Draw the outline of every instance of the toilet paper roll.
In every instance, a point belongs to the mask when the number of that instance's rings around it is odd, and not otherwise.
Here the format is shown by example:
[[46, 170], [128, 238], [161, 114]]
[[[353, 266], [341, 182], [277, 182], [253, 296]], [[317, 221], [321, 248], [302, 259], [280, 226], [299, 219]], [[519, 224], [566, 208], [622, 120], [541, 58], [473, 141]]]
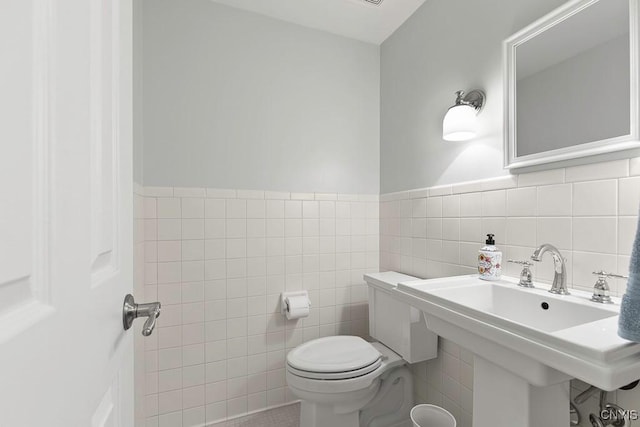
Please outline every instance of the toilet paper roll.
[[294, 296], [286, 297], [285, 302], [287, 306], [286, 313], [287, 319], [297, 319], [309, 316], [310, 306], [310, 302], [307, 296], [300, 295], [298, 296]]

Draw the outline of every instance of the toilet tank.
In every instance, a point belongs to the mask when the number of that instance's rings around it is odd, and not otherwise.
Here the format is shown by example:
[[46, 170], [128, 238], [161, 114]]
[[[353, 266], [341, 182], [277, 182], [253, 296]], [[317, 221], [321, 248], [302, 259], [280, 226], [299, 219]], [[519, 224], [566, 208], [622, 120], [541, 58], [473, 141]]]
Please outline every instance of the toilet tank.
[[389, 271], [385, 272], [364, 274], [364, 280], [368, 283], [369, 301], [369, 335], [374, 338], [400, 355], [409, 363], [414, 363], [437, 358], [437, 335], [428, 329], [422, 313], [417, 309], [398, 299], [393, 291], [399, 282], [405, 282], [421, 279], [396, 272]]

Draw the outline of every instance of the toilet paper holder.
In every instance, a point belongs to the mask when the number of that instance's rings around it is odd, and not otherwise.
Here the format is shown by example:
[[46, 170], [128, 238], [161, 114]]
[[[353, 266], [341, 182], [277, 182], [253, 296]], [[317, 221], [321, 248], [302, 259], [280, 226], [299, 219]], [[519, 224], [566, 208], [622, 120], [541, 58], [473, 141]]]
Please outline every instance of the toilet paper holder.
[[285, 292], [281, 293], [280, 306], [280, 310], [282, 315], [286, 317], [287, 312], [289, 311], [289, 307], [287, 302], [287, 298], [296, 297], [304, 297], [307, 299], [309, 307], [311, 307], [311, 303], [309, 298], [308, 291], [293, 291], [289, 292]]

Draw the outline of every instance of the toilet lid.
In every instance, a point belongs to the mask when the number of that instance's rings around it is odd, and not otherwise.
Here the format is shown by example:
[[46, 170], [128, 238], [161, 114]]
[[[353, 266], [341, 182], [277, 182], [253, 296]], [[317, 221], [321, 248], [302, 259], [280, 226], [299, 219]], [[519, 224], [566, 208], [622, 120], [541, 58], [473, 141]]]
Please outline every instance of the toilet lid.
[[374, 363], [359, 369], [342, 372], [313, 372], [297, 369], [287, 364], [287, 372], [296, 376], [309, 379], [322, 380], [343, 380], [361, 377], [377, 370], [382, 364], [382, 360], [378, 359]]
[[299, 371], [322, 373], [340, 373], [350, 371], [356, 371], [376, 364], [381, 358], [381, 353], [369, 343], [361, 338], [354, 336], [333, 336], [312, 340], [297, 347], [287, 354], [287, 364]]

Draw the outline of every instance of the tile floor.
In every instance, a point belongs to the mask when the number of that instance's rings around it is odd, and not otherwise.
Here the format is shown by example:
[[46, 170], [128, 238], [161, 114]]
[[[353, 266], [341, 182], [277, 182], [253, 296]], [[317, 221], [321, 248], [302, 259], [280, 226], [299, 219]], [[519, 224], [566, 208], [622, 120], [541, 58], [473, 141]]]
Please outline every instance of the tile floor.
[[255, 414], [216, 424], [212, 427], [299, 427], [300, 403], [293, 404], [284, 406]]
[[[299, 423], [300, 409], [300, 402], [292, 404], [247, 416], [212, 425], [212, 427], [300, 427]], [[413, 423], [409, 420], [390, 427], [412, 427]]]

